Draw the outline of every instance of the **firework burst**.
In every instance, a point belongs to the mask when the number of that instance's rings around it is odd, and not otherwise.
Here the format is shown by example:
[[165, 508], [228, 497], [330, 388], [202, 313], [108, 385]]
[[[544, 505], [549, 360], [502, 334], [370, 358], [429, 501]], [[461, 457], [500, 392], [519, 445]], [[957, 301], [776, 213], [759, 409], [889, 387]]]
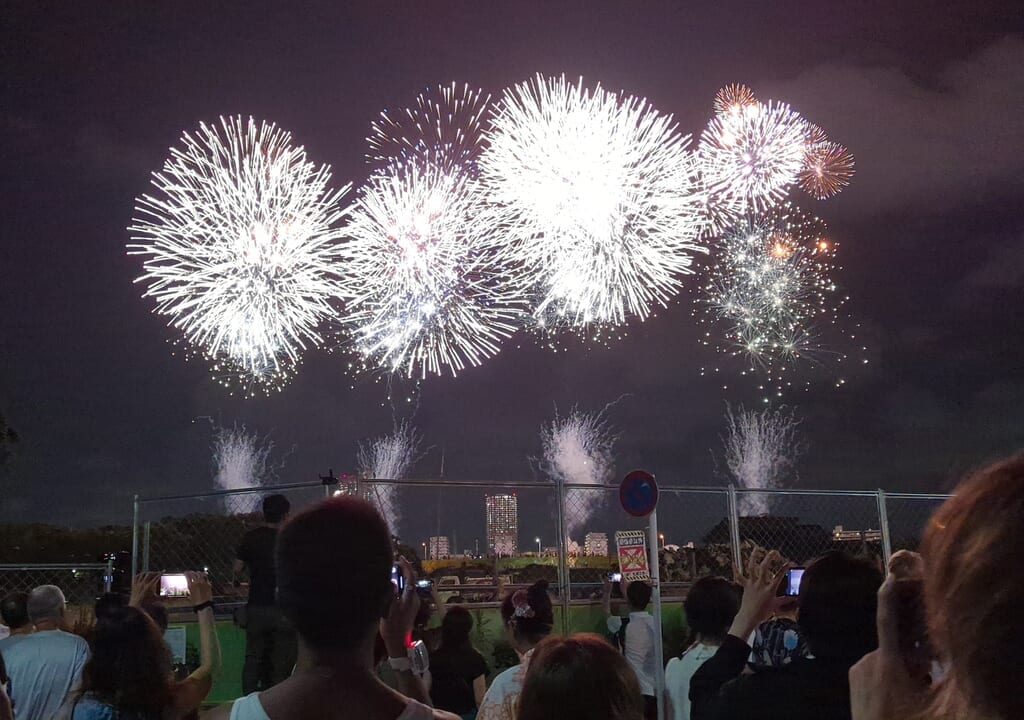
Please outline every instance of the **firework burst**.
[[715, 112], [719, 114], [725, 114], [737, 112], [744, 107], [755, 105], [757, 102], [754, 93], [748, 86], [741, 84], [729, 84], [720, 89], [717, 93], [715, 98], [714, 105]]
[[785, 371], [786, 365], [805, 357], [814, 358], [827, 352], [818, 339], [818, 331], [823, 325], [837, 324], [845, 297], [840, 294], [833, 279], [836, 270], [835, 245], [827, 236], [827, 227], [820, 219], [786, 203], [761, 216], [751, 216], [728, 230], [717, 243], [701, 294], [699, 312], [704, 314], [702, 321], [724, 327], [723, 341], [713, 342], [712, 330], [706, 333], [704, 343], [717, 345], [719, 351], [734, 355], [743, 355], [755, 366], [777, 374]]
[[348, 189], [329, 190], [330, 169], [308, 161], [303, 148], [292, 146], [290, 134], [270, 124], [223, 117], [219, 126], [202, 124], [194, 135], [187, 133], [152, 181], [158, 193], [138, 198], [128, 253], [146, 256], [141, 281], [148, 286], [143, 296], [156, 299], [156, 311], [183, 333], [185, 342], [216, 364], [216, 371], [240, 376], [267, 387], [280, 386], [306, 347], [320, 345], [319, 323], [334, 314], [332, 300], [337, 294], [338, 225], [348, 211], [340, 202]]
[[349, 301], [342, 322], [350, 333], [366, 365], [421, 378], [448, 370], [452, 375], [497, 353], [501, 343], [516, 331], [524, 314], [524, 304], [514, 287], [506, 282], [495, 224], [488, 221], [488, 209], [478, 183], [461, 171], [416, 163], [391, 166], [369, 180], [360, 197], [347, 229], [345, 294]]
[[698, 151], [701, 161], [701, 170], [711, 204], [729, 217], [751, 212], [761, 212], [779, 202], [797, 181], [803, 168], [809, 124], [786, 104], [769, 101], [765, 103], [754, 102], [730, 105], [728, 111], [716, 114], [702, 134]]
[[804, 166], [799, 175], [800, 187], [815, 199], [825, 199], [842, 191], [849, 183], [854, 171], [854, 157], [844, 146], [827, 140], [808, 144], [805, 151]]
[[599, 86], [591, 90], [565, 80], [540, 77], [507, 90], [493, 112], [479, 164], [480, 174], [508, 236], [508, 263], [530, 279], [531, 293], [537, 298], [535, 317], [542, 323], [580, 328], [595, 323], [622, 323], [631, 314], [645, 319], [655, 305], [664, 305], [681, 287], [680, 276], [689, 272], [693, 252], [704, 250], [697, 243], [700, 206], [695, 159], [687, 149], [689, 138], [678, 134], [670, 116], [659, 115], [643, 100], [607, 92]]
[[378, 120], [372, 122], [367, 159], [380, 169], [395, 163], [437, 167], [445, 171], [459, 169], [464, 171], [473, 167], [479, 153], [482, 130], [482, 119], [488, 108], [490, 96], [467, 85], [459, 86], [454, 83], [426, 91], [417, 97], [414, 107], [393, 111], [382, 111]]
[[[551, 423], [542, 427], [541, 436], [543, 451], [541, 469], [552, 481], [572, 484], [603, 485], [610, 481], [614, 470], [613, 448], [616, 438], [605, 419], [605, 411], [595, 414], [582, 412], [574, 408], [570, 414], [564, 418], [557, 415]], [[578, 488], [569, 488], [565, 496], [566, 530], [569, 535], [583, 528], [589, 519], [604, 503], [608, 493], [601, 489], [590, 490]]]

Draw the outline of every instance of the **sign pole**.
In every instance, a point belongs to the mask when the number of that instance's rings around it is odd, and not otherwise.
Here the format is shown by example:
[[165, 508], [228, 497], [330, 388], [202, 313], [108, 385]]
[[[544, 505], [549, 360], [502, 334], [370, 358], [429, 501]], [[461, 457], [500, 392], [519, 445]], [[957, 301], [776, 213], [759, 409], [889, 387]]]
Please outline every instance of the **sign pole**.
[[658, 720], [665, 720], [665, 685], [662, 626], [662, 613], [660, 583], [660, 568], [659, 539], [657, 519], [657, 510], [653, 509], [649, 517], [649, 545], [653, 552], [653, 557], [650, 563], [654, 623], [656, 634], [654, 645], [656, 666], [655, 681], [655, 686]]

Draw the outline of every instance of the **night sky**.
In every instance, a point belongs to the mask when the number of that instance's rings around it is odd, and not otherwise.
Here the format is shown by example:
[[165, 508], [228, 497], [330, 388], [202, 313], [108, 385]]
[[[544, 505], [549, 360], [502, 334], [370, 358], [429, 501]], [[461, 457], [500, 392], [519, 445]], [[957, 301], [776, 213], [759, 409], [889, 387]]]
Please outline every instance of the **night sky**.
[[[646, 97], [661, 111], [674, 113], [683, 132], [699, 134], [723, 83], [746, 82], [760, 97], [787, 101], [855, 153], [858, 171], [849, 190], [824, 203], [796, 198], [828, 221], [840, 246], [841, 280], [872, 362], [849, 373], [841, 390], [822, 374], [808, 392], [790, 394], [809, 450], [799, 465], [801, 487], [944, 491], [964, 469], [1024, 446], [1024, 218], [1024, 28], [1018, 2], [567, 3], [333, 2], [308, 3], [3, 3], [0, 157], [3, 211], [0, 258], [0, 410], [23, 437], [16, 456], [0, 479], [0, 520], [39, 520], [80, 525], [130, 521], [130, 495], [212, 490], [209, 417], [269, 433], [285, 461], [281, 482], [315, 481], [318, 472], [353, 470], [357, 441], [390, 431], [393, 415], [411, 417], [413, 403], [388, 404], [386, 385], [345, 375], [340, 356], [311, 352], [294, 383], [269, 397], [243, 401], [211, 381], [204, 366], [171, 355], [173, 333], [140, 296], [140, 259], [124, 254], [134, 202], [183, 130], [231, 113], [270, 119], [291, 132], [316, 161], [332, 164], [337, 182], [364, 180], [367, 126], [382, 108], [408, 106], [425, 86], [464, 81], [495, 93], [538, 72], [567, 75]], [[675, 303], [607, 349], [572, 343], [559, 355], [525, 341], [461, 376], [393, 386], [395, 397], [418, 396], [414, 420], [431, 448], [415, 469], [416, 477], [437, 477], [443, 447], [445, 477], [456, 480], [530, 480], [541, 426], [557, 408], [597, 410], [624, 394], [608, 418], [619, 432], [616, 473], [643, 466], [667, 483], [722, 485], [716, 466], [726, 402], [758, 405], [761, 395], [749, 380], [700, 377], [720, 360], [698, 342], [687, 291]]]

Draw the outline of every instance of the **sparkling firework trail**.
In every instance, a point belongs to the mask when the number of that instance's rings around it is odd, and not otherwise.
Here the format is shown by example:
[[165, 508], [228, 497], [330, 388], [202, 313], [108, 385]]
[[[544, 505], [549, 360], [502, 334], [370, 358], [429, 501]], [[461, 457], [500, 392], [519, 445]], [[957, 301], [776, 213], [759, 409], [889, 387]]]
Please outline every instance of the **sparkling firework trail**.
[[[711, 330], [705, 333], [705, 344], [715, 344], [720, 352], [743, 356], [773, 382], [789, 386], [791, 382], [782, 378], [787, 368], [801, 358], [813, 359], [828, 352], [820, 343], [817, 334], [823, 326], [839, 324], [841, 307], [847, 298], [840, 294], [833, 279], [835, 271], [835, 244], [828, 238], [826, 225], [818, 218], [786, 203], [761, 216], [750, 217], [728, 230], [718, 242], [699, 298], [701, 322], [724, 327], [723, 341], [717, 343]], [[832, 353], [838, 361], [846, 355]]]
[[[267, 438], [262, 438], [256, 433], [247, 431], [244, 425], [229, 428], [216, 426], [213, 447], [214, 481], [218, 488], [225, 490], [236, 490], [267, 485], [276, 478], [280, 466], [270, 464], [270, 455], [275, 445]], [[238, 501], [226, 496], [224, 500], [228, 510], [239, 510], [227, 504]]]
[[689, 138], [678, 134], [670, 116], [660, 115], [643, 100], [565, 82], [565, 78], [537, 78], [507, 90], [493, 112], [479, 164], [480, 173], [508, 236], [508, 266], [518, 268], [533, 287], [526, 291], [537, 299], [534, 317], [541, 327], [562, 326], [580, 329], [596, 323], [620, 324], [631, 314], [646, 319], [655, 305], [664, 305], [681, 287], [680, 275], [689, 273], [693, 252], [705, 250], [697, 242], [702, 206], [695, 159], [687, 149]]
[[[792, 411], [783, 409], [752, 411], [746, 410], [741, 406], [736, 414], [727, 406], [726, 418], [728, 425], [727, 435], [723, 439], [726, 466], [739, 487], [752, 490], [776, 488], [784, 484], [794, 475], [795, 464], [804, 449], [797, 436], [798, 421]], [[740, 513], [747, 516], [768, 514], [770, 508], [770, 496], [758, 493], [743, 493], [740, 502]]]
[[[597, 414], [585, 413], [575, 409], [565, 418], [557, 417], [549, 424], [542, 427], [541, 434], [543, 453], [541, 468], [552, 481], [573, 484], [601, 485], [611, 481], [613, 470], [613, 446], [616, 438], [604, 418], [605, 410]], [[586, 523], [604, 503], [607, 493], [599, 489], [592, 490], [569, 488], [565, 498], [566, 528], [569, 536], [584, 527]]]
[[750, 212], [761, 212], [779, 202], [797, 181], [804, 166], [805, 148], [808, 137], [808, 123], [786, 104], [770, 101], [731, 105], [728, 111], [716, 114], [702, 134], [698, 149], [703, 177], [709, 196], [708, 203], [718, 208], [720, 213], [735, 216]]
[[320, 345], [319, 324], [335, 314], [331, 301], [337, 295], [338, 225], [348, 211], [340, 202], [348, 188], [329, 190], [330, 169], [308, 161], [303, 148], [291, 146], [291, 135], [271, 124], [223, 117], [219, 126], [203, 124], [194, 135], [187, 133], [152, 181], [158, 193], [137, 198], [129, 254], [145, 255], [143, 281], [147, 286], [144, 296], [156, 299], [156, 311], [183, 333], [186, 343], [211, 360], [216, 371], [270, 388], [282, 384], [306, 347]]
[[495, 223], [489, 221], [487, 205], [478, 183], [462, 172], [433, 165], [394, 165], [372, 178], [362, 192], [347, 229], [345, 294], [349, 301], [342, 322], [353, 337], [354, 345], [368, 366], [420, 377], [449, 371], [452, 375], [497, 353], [501, 343], [515, 332], [525, 315], [525, 304], [516, 288], [508, 282], [499, 250], [501, 239]]
[[446, 172], [458, 169], [464, 171], [473, 168], [480, 149], [483, 119], [491, 97], [467, 85], [459, 86], [453, 84], [426, 91], [417, 97], [415, 107], [402, 109], [394, 112], [386, 110], [371, 125], [371, 133], [367, 139], [370, 149], [367, 155], [369, 161], [381, 169], [393, 164], [413, 164], [419, 167], [434, 166]]
[[[408, 474], [419, 458], [421, 437], [417, 430], [405, 421], [397, 424], [392, 434], [358, 444], [357, 462], [361, 478], [365, 480], [400, 480], [407, 479]], [[369, 494], [370, 501], [378, 510], [388, 523], [393, 535], [399, 535], [400, 514], [398, 499], [398, 486], [393, 484], [373, 484]]]

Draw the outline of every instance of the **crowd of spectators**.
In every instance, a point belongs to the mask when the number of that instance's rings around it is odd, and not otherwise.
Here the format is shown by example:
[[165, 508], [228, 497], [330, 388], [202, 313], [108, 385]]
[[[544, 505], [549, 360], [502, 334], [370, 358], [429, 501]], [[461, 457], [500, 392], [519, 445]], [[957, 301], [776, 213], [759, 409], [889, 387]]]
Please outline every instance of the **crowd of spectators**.
[[[735, 578], [707, 577], [693, 583], [683, 604], [689, 628], [687, 648], [664, 668], [665, 693], [659, 704], [655, 646], [662, 638], [648, 611], [652, 588], [643, 582], [621, 584], [629, 615], [613, 612], [611, 583], [605, 587], [606, 635], [555, 636], [552, 596], [545, 581], [507, 593], [500, 608], [506, 634], [520, 661], [487, 683], [488, 665], [471, 641], [474, 618], [467, 609], [440, 605], [440, 642], [429, 647], [413, 635], [425, 618], [411, 563], [395, 556], [387, 524], [369, 504], [350, 496], [328, 499], [288, 519], [288, 505], [271, 499], [260, 532], [246, 539], [238, 554], [253, 578], [262, 576], [250, 605], [245, 696], [202, 713], [211, 720], [291, 720], [295, 718], [365, 718], [369, 720], [638, 720], [655, 717], [660, 703], [671, 720], [1010, 720], [1024, 717], [1024, 697], [1017, 686], [1016, 653], [1024, 639], [1024, 572], [1024, 459], [1021, 455], [969, 476], [928, 522], [920, 554], [900, 551], [883, 567], [871, 558], [830, 551], [806, 565], [797, 597], [780, 592], [787, 567], [776, 551], [755, 551]], [[189, 602], [199, 624], [200, 664], [188, 677], [176, 677], [166, 641], [167, 609], [156, 596], [159, 574], [136, 577], [130, 599], [107, 594], [95, 604], [96, 623], [88, 640], [65, 630], [66, 601], [59, 588], [47, 585], [2, 599], [0, 615], [11, 635], [0, 641], [0, 720], [156, 720], [197, 717], [221, 666], [209, 583], [202, 574], [188, 573]]]

